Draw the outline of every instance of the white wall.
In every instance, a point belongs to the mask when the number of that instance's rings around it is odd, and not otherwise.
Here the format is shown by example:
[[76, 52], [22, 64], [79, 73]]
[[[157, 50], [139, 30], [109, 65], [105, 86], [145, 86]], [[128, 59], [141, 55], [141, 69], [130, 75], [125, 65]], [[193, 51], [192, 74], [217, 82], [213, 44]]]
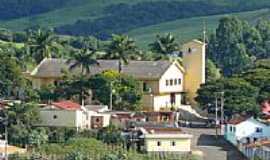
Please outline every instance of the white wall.
[[[189, 138], [175, 138], [169, 137], [167, 138], [163, 138], [145, 139], [145, 148], [147, 152], [187, 152], [191, 151], [191, 139]], [[172, 142], [176, 143], [175, 144], [175, 146], [172, 145]], [[158, 142], [160, 142], [160, 146], [157, 145]]]
[[[236, 135], [237, 139], [241, 139], [247, 137], [252, 137], [259, 138], [266, 137], [270, 137], [270, 127], [264, 124], [259, 122], [256, 120], [252, 118], [248, 119], [248, 120], [241, 123], [237, 125], [236, 126]], [[262, 128], [262, 133], [256, 133], [256, 129], [257, 127]]]
[[103, 118], [103, 127], [105, 127], [109, 126], [111, 117], [111, 114], [101, 113], [94, 112], [92, 111], [88, 111], [88, 113], [89, 119], [88, 117], [89, 122], [89, 126], [91, 126], [91, 117], [94, 116], [102, 116]]
[[156, 95], [158, 96], [154, 96], [154, 111], [159, 111], [161, 107], [162, 108], [168, 108], [168, 110], [171, 106], [170, 105], [170, 95]]
[[[172, 64], [168, 69], [163, 75], [159, 81], [159, 92], [162, 93], [182, 92], [183, 90], [184, 78], [183, 78], [184, 76], [182, 72], [179, 67], [178, 68], [176, 64]], [[173, 80], [173, 85], [170, 85], [170, 80]], [[181, 79], [181, 84], [178, 83], [178, 79]], [[169, 85], [166, 85], [166, 81], [169, 81]], [[175, 79], [177, 80], [177, 84], [174, 83]]]
[[181, 106], [181, 94], [179, 93], [175, 95], [175, 102], [174, 106], [171, 105], [171, 95], [169, 94], [161, 95], [157, 95], [153, 96], [154, 100], [153, 103], [154, 101], [154, 107], [153, 107], [155, 111], [159, 111], [162, 108], [170, 109], [172, 107], [178, 108], [179, 107]]
[[86, 124], [86, 116], [83, 112], [79, 110], [75, 111], [63, 110], [45, 109], [47, 110], [42, 110], [40, 111], [41, 123], [40, 125], [44, 126], [48, 126], [65, 127], [84, 128], [85, 128]]

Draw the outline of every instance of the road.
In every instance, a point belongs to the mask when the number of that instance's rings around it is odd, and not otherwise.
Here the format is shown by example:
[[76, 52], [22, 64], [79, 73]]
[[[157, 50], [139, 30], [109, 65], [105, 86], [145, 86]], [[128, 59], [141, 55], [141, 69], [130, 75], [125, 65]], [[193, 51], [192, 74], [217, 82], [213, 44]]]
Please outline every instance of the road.
[[184, 131], [193, 135], [194, 137], [192, 143], [192, 149], [194, 150], [198, 150], [202, 151], [204, 155], [203, 160], [247, 160], [237, 149], [227, 142], [220, 136], [219, 138], [216, 138], [215, 133], [215, 129], [201, 128], [183, 128]]

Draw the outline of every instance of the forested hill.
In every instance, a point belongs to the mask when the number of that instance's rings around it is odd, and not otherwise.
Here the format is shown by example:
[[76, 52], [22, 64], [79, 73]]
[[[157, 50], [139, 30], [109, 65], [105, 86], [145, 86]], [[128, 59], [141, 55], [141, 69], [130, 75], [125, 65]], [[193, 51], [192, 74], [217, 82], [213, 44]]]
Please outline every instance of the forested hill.
[[270, 6], [270, 1], [262, 5], [264, 3], [252, 3], [241, 0], [227, 0], [226, 3], [218, 3], [214, 1], [207, 0], [195, 1], [190, 0], [188, 1], [147, 1], [141, 2], [134, 4], [126, 4], [122, 3], [110, 5], [103, 10], [104, 16], [97, 18], [93, 20], [79, 20], [75, 23], [70, 25], [65, 25], [57, 28], [57, 32], [64, 34], [81, 35], [88, 35], [90, 34], [98, 37], [102, 39], [105, 39], [113, 33], [120, 33], [127, 32], [132, 29], [153, 25], [174, 20], [178, 19], [194, 17], [201, 16], [207, 16], [211, 15], [228, 13], [246, 11], [259, 9], [264, 8]]
[[68, 3], [68, 0], [0, 0], [0, 20], [9, 20], [17, 18], [31, 16], [43, 13], [45, 13], [62, 7], [66, 4], [64, 3]]
[[59, 34], [80, 35], [93, 35], [105, 40], [113, 33], [127, 33], [135, 29], [141, 28], [182, 19], [192, 18], [202, 16], [209, 16], [259, 10], [260, 9], [265, 9], [270, 7], [270, 0], [34, 0], [0, 0], [0, 26], [6, 28], [16, 30], [21, 30], [38, 26], [45, 27], [54, 27]]

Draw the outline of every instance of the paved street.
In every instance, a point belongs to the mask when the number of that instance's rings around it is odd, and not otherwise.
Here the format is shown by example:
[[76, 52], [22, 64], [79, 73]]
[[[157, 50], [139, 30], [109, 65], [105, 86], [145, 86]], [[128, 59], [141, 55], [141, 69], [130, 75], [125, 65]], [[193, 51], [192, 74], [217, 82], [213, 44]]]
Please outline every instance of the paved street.
[[221, 137], [220, 136], [217, 140], [215, 137], [215, 129], [195, 128], [183, 128], [183, 130], [189, 133], [193, 134], [194, 138], [193, 137], [192, 148], [194, 150], [199, 150], [203, 152], [204, 154], [204, 160], [246, 160], [234, 147], [227, 142]]

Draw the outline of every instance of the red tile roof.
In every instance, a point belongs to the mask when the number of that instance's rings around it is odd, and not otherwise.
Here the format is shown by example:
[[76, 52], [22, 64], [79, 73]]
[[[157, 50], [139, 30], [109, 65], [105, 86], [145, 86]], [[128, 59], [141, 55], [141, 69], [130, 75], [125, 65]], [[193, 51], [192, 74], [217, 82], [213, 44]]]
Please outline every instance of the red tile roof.
[[250, 118], [251, 117], [245, 117], [239, 116], [241, 117], [237, 117], [232, 119], [227, 122], [227, 124], [230, 124], [235, 125], [239, 124], [244, 121]]
[[61, 101], [57, 102], [53, 102], [52, 105], [58, 108], [66, 110], [79, 110], [81, 109], [81, 105], [73, 102], [71, 101]]

